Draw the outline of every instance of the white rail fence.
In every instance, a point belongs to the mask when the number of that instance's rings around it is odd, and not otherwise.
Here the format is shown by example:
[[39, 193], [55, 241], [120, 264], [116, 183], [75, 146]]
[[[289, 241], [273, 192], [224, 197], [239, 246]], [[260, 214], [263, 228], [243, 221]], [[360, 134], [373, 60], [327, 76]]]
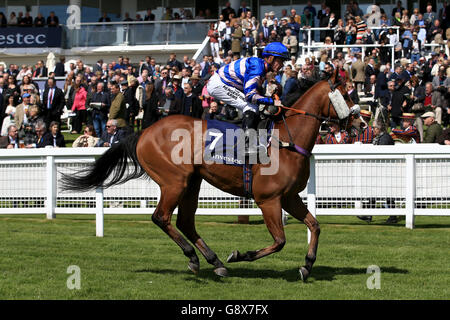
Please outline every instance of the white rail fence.
[[[414, 217], [418, 215], [439, 216], [450, 216], [450, 147], [433, 144], [403, 145], [391, 146], [355, 145], [315, 145], [311, 159], [311, 173], [307, 188], [299, 194], [313, 215], [394, 215], [405, 216], [406, 227], [412, 229], [414, 225]], [[82, 169], [105, 151], [105, 148], [66, 148], [68, 149], [0, 150], [0, 214], [46, 214], [48, 219], [53, 219], [58, 214], [96, 214], [97, 226], [97, 236], [103, 236], [103, 214], [152, 214], [160, 198], [159, 186], [153, 181], [143, 178], [130, 181], [122, 185], [86, 192], [61, 192], [60, 173], [69, 173]], [[261, 212], [252, 201], [225, 193], [203, 181], [200, 193], [198, 215], [260, 215]]]

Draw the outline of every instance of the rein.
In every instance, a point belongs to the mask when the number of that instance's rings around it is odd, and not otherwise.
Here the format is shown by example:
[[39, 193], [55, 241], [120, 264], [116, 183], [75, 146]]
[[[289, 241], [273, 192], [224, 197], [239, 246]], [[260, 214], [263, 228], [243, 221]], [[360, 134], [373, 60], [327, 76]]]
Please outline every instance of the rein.
[[[328, 117], [318, 115], [308, 112], [281, 105], [278, 111], [275, 115], [276, 116], [281, 113], [281, 116], [289, 137], [289, 143], [284, 142], [277, 139], [279, 143], [280, 147], [290, 149], [299, 153], [309, 158], [311, 156], [311, 152], [299, 146], [294, 143], [292, 137], [285, 119], [292, 116], [299, 115], [303, 115], [312, 117], [320, 121], [335, 122], [340, 123], [341, 119], [331, 119], [330, 112], [331, 105], [332, 103], [330, 99], [328, 106]], [[334, 84], [328, 79], [328, 83], [332, 92], [342, 83], [339, 81]], [[282, 109], [287, 110], [293, 111], [295, 113], [286, 117], [281, 111]], [[274, 97], [277, 101], [280, 98], [276, 95]], [[349, 119], [347, 116], [347, 121]]]
[[[326, 117], [318, 115], [304, 111], [281, 105], [279, 111], [274, 115], [277, 115], [281, 113], [281, 109], [289, 110], [294, 112], [295, 114], [287, 116], [288, 117], [294, 116], [300, 114], [312, 117], [320, 121], [335, 122], [339, 123], [341, 121], [338, 119], [331, 119], [330, 112], [331, 104], [332, 104], [330, 99], [328, 106], [328, 117]], [[341, 85], [341, 81], [337, 81], [334, 85], [329, 79], [328, 83], [332, 92], [335, 91], [338, 86]], [[279, 98], [276, 94], [274, 99], [279, 100]]]

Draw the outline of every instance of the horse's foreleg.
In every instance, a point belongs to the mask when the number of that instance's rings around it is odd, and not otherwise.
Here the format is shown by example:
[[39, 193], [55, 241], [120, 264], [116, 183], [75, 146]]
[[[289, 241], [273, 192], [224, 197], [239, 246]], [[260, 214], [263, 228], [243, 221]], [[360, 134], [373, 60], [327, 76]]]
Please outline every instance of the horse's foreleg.
[[266, 225], [268, 229], [274, 240], [274, 243], [270, 246], [259, 250], [253, 251], [249, 251], [243, 254], [238, 251], [234, 251], [228, 258], [227, 262], [252, 261], [259, 259], [263, 257], [279, 251], [284, 247], [286, 240], [282, 222], [281, 204], [279, 198], [275, 198], [265, 202], [259, 205], [259, 206], [263, 213], [263, 217]]
[[[198, 205], [198, 197], [202, 178], [193, 177], [189, 184], [188, 190], [180, 201], [179, 204], [176, 225], [179, 230], [191, 241], [204, 256], [208, 263], [212, 264], [215, 268], [214, 272], [220, 276], [227, 276], [228, 273], [224, 265], [218, 258], [215, 252], [210, 249], [196, 231], [195, 224], [195, 215]], [[196, 269], [199, 270], [199, 264]]]
[[287, 211], [292, 216], [306, 224], [311, 233], [311, 240], [309, 246], [308, 252], [305, 258], [305, 266], [300, 268], [300, 275], [303, 281], [306, 281], [310, 274], [314, 263], [316, 259], [316, 257], [320, 232], [320, 227], [318, 222], [313, 215], [309, 212], [307, 208], [302, 201], [298, 194], [295, 194], [288, 197], [282, 198], [282, 205], [283, 209]]
[[176, 230], [171, 223], [172, 214], [178, 203], [180, 196], [183, 192], [183, 187], [178, 188], [173, 186], [168, 187], [161, 187], [161, 198], [155, 211], [152, 217], [152, 221], [162, 229], [182, 250], [185, 256], [190, 258], [189, 267], [194, 273], [198, 272], [199, 260], [195, 250], [189, 242]]

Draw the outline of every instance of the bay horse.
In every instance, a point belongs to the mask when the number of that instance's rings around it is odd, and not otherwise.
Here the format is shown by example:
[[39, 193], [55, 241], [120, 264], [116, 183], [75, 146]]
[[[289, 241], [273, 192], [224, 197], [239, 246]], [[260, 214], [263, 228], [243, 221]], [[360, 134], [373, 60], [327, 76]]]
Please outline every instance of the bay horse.
[[[158, 121], [141, 133], [136, 133], [109, 149], [88, 168], [76, 174], [63, 176], [62, 188], [66, 190], [80, 190], [84, 191], [98, 187], [107, 187], [140, 177], [146, 174], [159, 185], [161, 192], [160, 200], [152, 216], [152, 221], [157, 225], [178, 245], [189, 260], [188, 268], [197, 275], [200, 267], [199, 259], [194, 248], [185, 237], [200, 251], [207, 261], [215, 267], [214, 272], [220, 276], [227, 276], [228, 272], [223, 263], [198, 234], [195, 227], [195, 214], [198, 204], [200, 186], [203, 179], [212, 185], [228, 193], [241, 197], [245, 196], [242, 167], [217, 164], [195, 163], [194, 158], [199, 151], [203, 151], [204, 140], [200, 150], [194, 150], [194, 122], [201, 120], [181, 115], [173, 115]], [[300, 277], [305, 281], [311, 273], [312, 267], [316, 259], [320, 229], [318, 221], [307, 209], [299, 194], [306, 186], [309, 177], [310, 165], [308, 154], [303, 154], [289, 149], [281, 148], [278, 155], [279, 167], [275, 175], [262, 175], [261, 169], [271, 164], [256, 164], [252, 166], [253, 180], [252, 189], [255, 202], [262, 211], [264, 221], [273, 239], [273, 244], [261, 249], [242, 253], [234, 250], [226, 262], [253, 261], [279, 251], [284, 247], [286, 240], [282, 220], [282, 209], [305, 224], [311, 232], [311, 238], [304, 266], [299, 269]], [[274, 128], [279, 130], [279, 140], [290, 141], [310, 153], [314, 146], [320, 125], [324, 119], [338, 119], [337, 113], [330, 100], [328, 93], [335, 89], [340, 91], [349, 110], [353, 104], [339, 79], [337, 69], [331, 79], [318, 82], [297, 100], [292, 107], [284, 113], [284, 120], [275, 121]], [[171, 141], [169, 137], [174, 129], [184, 128], [191, 133], [192, 141], [191, 163], [175, 164], [171, 157], [171, 153], [178, 141]], [[171, 222], [172, 213], [178, 205], [178, 214], [175, 228]], [[206, 121], [203, 119], [203, 135], [206, 130]], [[347, 124], [351, 123], [352, 114], [347, 119]], [[129, 159], [132, 163], [131, 172], [128, 166]]]

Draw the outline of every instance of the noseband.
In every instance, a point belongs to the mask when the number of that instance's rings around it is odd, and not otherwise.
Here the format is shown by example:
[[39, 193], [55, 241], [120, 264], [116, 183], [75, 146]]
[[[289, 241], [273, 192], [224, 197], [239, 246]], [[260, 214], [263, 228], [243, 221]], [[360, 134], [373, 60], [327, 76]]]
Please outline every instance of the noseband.
[[[347, 128], [348, 122], [352, 113], [350, 111], [348, 116], [342, 119], [331, 119], [331, 115], [330, 113], [332, 102], [329, 98], [328, 111], [328, 117], [318, 115], [301, 110], [296, 109], [289, 107], [284, 106], [280, 106], [280, 109], [277, 115], [280, 113], [289, 137], [289, 143], [281, 141], [277, 139], [281, 148], [286, 148], [299, 153], [307, 157], [307, 158], [311, 156], [311, 152], [297, 145], [293, 141], [293, 139], [288, 127], [286, 120], [287, 117], [293, 116], [301, 114], [307, 116], [313, 117], [320, 121], [325, 122], [337, 122], [341, 127], [345, 123], [344, 128]], [[333, 84], [330, 79], [328, 82], [332, 93], [341, 85], [341, 81], [337, 81]], [[286, 117], [283, 113], [281, 113], [281, 109], [290, 110], [295, 113]]]

